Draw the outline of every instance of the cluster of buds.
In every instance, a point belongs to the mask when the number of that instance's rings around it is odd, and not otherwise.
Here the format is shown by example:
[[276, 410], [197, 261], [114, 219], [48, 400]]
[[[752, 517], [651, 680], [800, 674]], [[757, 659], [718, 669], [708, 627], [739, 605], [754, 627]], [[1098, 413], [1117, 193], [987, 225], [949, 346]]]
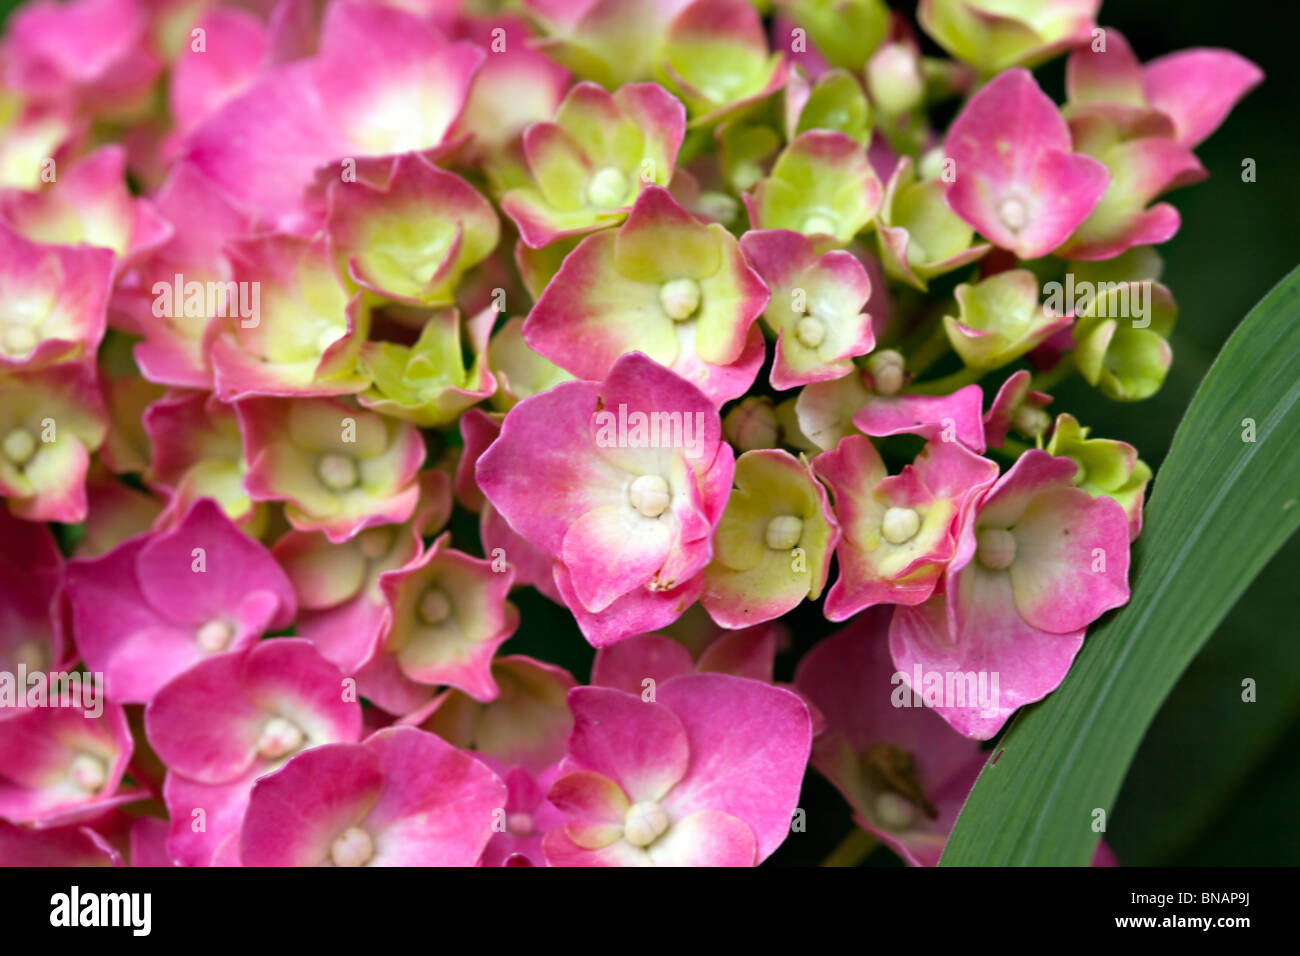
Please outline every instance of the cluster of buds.
[[[1056, 384], [1075, 374], [1110, 401], [1140, 401], [1162, 387], [1176, 308], [1154, 249], [1180, 226], [1163, 193], [1206, 176], [1193, 150], [1263, 76], [1230, 51], [1193, 49], [1142, 64], [1118, 32], [1096, 25], [1100, 0], [922, 0], [915, 24], [875, 0], [523, 0], [518, 4], [285, 0], [232, 4], [134, 0], [31, 0], [9, 16], [0, 52], [0, 865], [759, 865], [800, 826], [799, 792], [810, 765], [840, 789], [857, 823], [913, 865], [935, 863], [992, 738], [1012, 714], [1061, 685], [1092, 621], [1129, 600], [1129, 557], [1151, 472], [1133, 447], [1048, 410]], [[532, 630], [531, 647], [560, 646], [520, 608], [559, 607], [592, 649], [588, 683], [547, 660], [512, 652], [511, 637]], [[805, 605], [842, 628], [793, 661], [786, 615]], [[1065, 104], [1046, 96], [1029, 69], [1065, 55]], [[921, 30], [950, 57], [922, 55]]]

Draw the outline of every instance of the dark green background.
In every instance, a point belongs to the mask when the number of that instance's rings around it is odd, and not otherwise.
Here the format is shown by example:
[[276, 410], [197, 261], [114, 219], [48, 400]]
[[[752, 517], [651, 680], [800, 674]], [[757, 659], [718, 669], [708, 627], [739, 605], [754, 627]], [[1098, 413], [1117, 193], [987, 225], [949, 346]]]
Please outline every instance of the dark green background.
[[[1076, 380], [1057, 389], [1055, 408], [1072, 410], [1100, 436], [1129, 440], [1157, 470], [1183, 410], [1222, 342], [1253, 304], [1300, 259], [1300, 206], [1297, 101], [1300, 57], [1289, 3], [1224, 3], [1219, 0], [1113, 0], [1103, 6], [1100, 24], [1122, 30], [1142, 59], [1193, 46], [1223, 46], [1249, 57], [1266, 71], [1267, 79], [1197, 152], [1212, 178], [1169, 197], [1183, 215], [1183, 230], [1160, 250], [1167, 262], [1164, 278], [1180, 305], [1174, 365], [1163, 391], [1148, 401], [1127, 405], [1105, 402]], [[1105, 836], [1125, 864], [1294, 864], [1300, 861], [1300, 646], [1296, 625], [1300, 539], [1293, 539], [1247, 592], [1166, 701], [1129, 774]], [[824, 781], [810, 772], [801, 804], [807, 810], [807, 833], [793, 834], [771, 862], [803, 865], [819, 861], [849, 829], [847, 807]], [[505, 650], [531, 652], [570, 666], [583, 679], [591, 654], [563, 612], [533, 594], [522, 595], [525, 626]], [[797, 649], [825, 631], [826, 625], [805, 611], [790, 617]], [[1059, 61], [1037, 71], [1044, 87], [1060, 99], [1063, 67]], [[1257, 703], [1241, 702], [1241, 682], [1248, 677], [1257, 681]], [[1257, 182], [1243, 184], [1240, 169], [1244, 158], [1256, 160]], [[868, 859], [868, 865], [891, 865], [892, 859], [881, 850]], [[795, 658], [787, 654], [778, 668], [788, 680]], [[0, 18], [17, 4], [0, 0]]]

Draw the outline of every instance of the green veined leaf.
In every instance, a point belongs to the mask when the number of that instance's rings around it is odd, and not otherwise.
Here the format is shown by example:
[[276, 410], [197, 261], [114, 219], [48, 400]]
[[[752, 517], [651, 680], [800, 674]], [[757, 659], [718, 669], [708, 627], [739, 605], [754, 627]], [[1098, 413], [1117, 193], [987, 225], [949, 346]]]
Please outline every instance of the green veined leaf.
[[1101, 834], [1093, 829], [1097, 809], [1111, 813], [1125, 773], [1146, 730], [1172, 686], [1250, 582], [1300, 523], [1300, 282], [1297, 267], [1254, 308], [1229, 339], [1197, 391], [1156, 479], [1143, 533], [1134, 549], [1132, 601], [1091, 631], [1065, 683], [1044, 701], [1019, 713], [982, 772], [953, 829], [941, 865], [1087, 865]]

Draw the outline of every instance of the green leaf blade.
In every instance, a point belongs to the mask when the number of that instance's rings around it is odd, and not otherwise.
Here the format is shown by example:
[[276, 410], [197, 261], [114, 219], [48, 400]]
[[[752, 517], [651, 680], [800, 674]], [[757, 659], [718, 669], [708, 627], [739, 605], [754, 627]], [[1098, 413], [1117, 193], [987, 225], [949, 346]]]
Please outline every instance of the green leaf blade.
[[[1258, 572], [1300, 524], [1300, 335], [1300, 269], [1294, 270], [1255, 307], [1229, 339], [1197, 391], [1156, 479], [1143, 534], [1134, 548], [1132, 601], [1091, 631], [1065, 683], [1043, 702], [1020, 712], [979, 777], [948, 842], [940, 865], [1088, 865], [1100, 834], [1092, 829], [1096, 809], [1111, 813], [1124, 776], [1146, 730], [1180, 675]], [[1244, 442], [1245, 418], [1255, 422], [1255, 442]]]

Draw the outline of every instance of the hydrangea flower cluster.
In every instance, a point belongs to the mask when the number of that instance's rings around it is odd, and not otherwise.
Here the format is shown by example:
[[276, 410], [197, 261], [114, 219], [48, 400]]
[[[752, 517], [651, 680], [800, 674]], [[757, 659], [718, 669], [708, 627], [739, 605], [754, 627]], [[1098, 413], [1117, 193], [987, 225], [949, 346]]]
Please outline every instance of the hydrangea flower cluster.
[[[1166, 377], [1176, 307], [1155, 249], [1180, 227], [1165, 193], [1208, 175], [1193, 152], [1263, 75], [1235, 53], [1206, 47], [1141, 62], [1120, 34], [1097, 24], [1101, 0], [922, 0], [915, 24], [875, 0], [521, 0], [520, 4], [282, 0], [234, 4], [131, 0], [32, 0], [13, 12], [0, 43], [0, 864], [754, 866], [801, 828], [800, 789], [810, 766], [842, 792], [857, 824], [912, 865], [934, 865], [992, 739], [1015, 711], [1059, 687], [1094, 620], [1129, 599], [1129, 555], [1151, 473], [1134, 448], [1049, 407], [1056, 384], [1074, 374], [1115, 402], [1148, 398]], [[525, 610], [549, 600], [573, 620], [573, 634], [540, 632]], [[1053, 102], [1029, 70], [1064, 56], [1066, 103]], [[580, 634], [590, 646], [588, 682], [556, 664]], [[843, 626], [808, 649], [801, 629], [820, 618]]]

